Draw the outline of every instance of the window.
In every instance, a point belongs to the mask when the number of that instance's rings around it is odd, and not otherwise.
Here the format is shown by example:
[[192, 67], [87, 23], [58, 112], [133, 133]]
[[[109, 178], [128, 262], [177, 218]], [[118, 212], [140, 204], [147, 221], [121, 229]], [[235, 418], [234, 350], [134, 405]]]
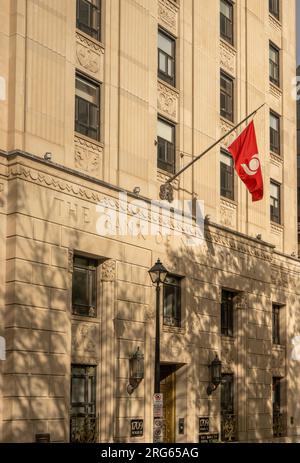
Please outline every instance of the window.
[[220, 5], [220, 29], [221, 37], [231, 44], [233, 44], [233, 5], [230, 1], [226, 0], [221, 0]]
[[233, 122], [233, 79], [231, 78], [223, 72], [221, 72], [220, 85], [220, 100], [221, 116]]
[[97, 40], [100, 40], [100, 0], [77, 0], [77, 8], [76, 23], [76, 27], [90, 36]]
[[90, 317], [96, 317], [96, 279], [97, 261], [82, 257], [76, 256], [74, 257], [73, 272], [72, 297], [72, 306], [73, 314]]
[[71, 411], [70, 438], [71, 442], [96, 442], [97, 438], [96, 402], [96, 366], [76, 365], [71, 365]]
[[158, 160], [158, 168], [173, 174], [175, 173], [175, 126], [172, 124], [164, 120], [159, 118], [158, 121], [158, 135], [157, 139], [158, 143], [158, 150], [157, 154]]
[[75, 131], [96, 140], [99, 140], [99, 127], [100, 119], [99, 115], [100, 103], [100, 85], [83, 77], [79, 74], [76, 74], [75, 108]]
[[280, 345], [280, 312], [281, 308], [279, 305], [275, 304], [273, 304], [272, 307], [272, 330], [273, 344], [278, 345]]
[[175, 39], [170, 36], [159, 29], [158, 34], [158, 77], [167, 82], [173, 86], [175, 86]]
[[278, 19], [279, 19], [279, 0], [269, 0], [269, 12]]
[[280, 186], [279, 184], [272, 181], [271, 180], [270, 187], [270, 215], [271, 221], [275, 222], [279, 224], [281, 223], [280, 198]]
[[163, 290], [163, 321], [164, 325], [180, 327], [181, 323], [181, 278], [176, 276], [168, 275], [164, 283]]
[[284, 415], [282, 410], [283, 388], [282, 389], [283, 377], [273, 377], [272, 382], [272, 389], [273, 395], [272, 393], [273, 411], [273, 437], [282, 437], [286, 435], [286, 415]]
[[269, 51], [269, 77], [271, 82], [278, 86], [279, 86], [280, 82], [279, 73], [279, 50], [276, 46], [271, 43], [270, 42]]
[[234, 302], [234, 298], [236, 294], [232, 292], [226, 290], [222, 290], [221, 311], [221, 334], [227, 336], [233, 336], [233, 316]]
[[232, 414], [234, 411], [234, 394], [233, 381], [234, 379], [233, 374], [222, 374], [221, 389], [221, 412], [224, 413]]
[[270, 112], [270, 149], [275, 153], [280, 154], [280, 117], [276, 114], [272, 112]]
[[220, 188], [221, 196], [229, 199], [234, 200], [234, 165], [233, 160], [230, 154], [223, 150], [221, 150], [220, 173]]

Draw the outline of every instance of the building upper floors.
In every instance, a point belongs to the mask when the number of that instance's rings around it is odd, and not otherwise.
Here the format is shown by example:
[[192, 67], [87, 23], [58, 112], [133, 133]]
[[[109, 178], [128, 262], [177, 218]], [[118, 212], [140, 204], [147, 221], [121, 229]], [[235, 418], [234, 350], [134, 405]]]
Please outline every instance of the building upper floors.
[[291, 254], [297, 250], [296, 173], [296, 118], [292, 87], [295, 70], [295, 3], [290, 1], [288, 9], [282, 0], [243, 0], [236, 2], [228, 0], [201, 1], [163, 0], [52, 0], [0, 0], [0, 74], [1, 78], [0, 115], [0, 147], [3, 151], [22, 150], [42, 157], [51, 152], [51, 161], [84, 172], [108, 183], [130, 191], [139, 186], [141, 196], [158, 199], [160, 185], [262, 103], [267, 103], [254, 119], [262, 164], [265, 189], [264, 200], [252, 204], [245, 187], [235, 175], [232, 160], [225, 149], [240, 132], [240, 128], [174, 182], [176, 198], [180, 200], [196, 198], [204, 201], [205, 211], [213, 221], [239, 231], [275, 244], [278, 250]]

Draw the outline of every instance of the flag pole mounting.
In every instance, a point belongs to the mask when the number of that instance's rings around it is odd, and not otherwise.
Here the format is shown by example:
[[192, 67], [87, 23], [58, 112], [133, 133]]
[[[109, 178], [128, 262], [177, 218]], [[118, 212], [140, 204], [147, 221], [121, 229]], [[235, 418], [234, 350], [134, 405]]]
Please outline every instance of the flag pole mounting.
[[197, 156], [185, 166], [179, 170], [176, 174], [169, 178], [165, 183], [160, 186], [160, 200], [166, 200], [170, 203], [173, 202], [174, 197], [173, 190], [172, 182], [186, 170], [206, 154], [224, 139], [227, 137], [241, 125], [258, 112], [262, 107], [266, 105], [265, 102], [254, 111], [236, 125], [225, 134], [219, 139], [210, 146], [203, 152]]

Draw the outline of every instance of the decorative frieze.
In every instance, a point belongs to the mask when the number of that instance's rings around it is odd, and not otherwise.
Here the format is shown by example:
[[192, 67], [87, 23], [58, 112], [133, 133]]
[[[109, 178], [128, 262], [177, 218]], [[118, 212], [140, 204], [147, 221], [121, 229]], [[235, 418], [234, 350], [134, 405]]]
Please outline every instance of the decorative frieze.
[[[223, 136], [230, 131], [233, 127], [234, 126], [222, 118], [220, 120], [220, 132], [221, 132], [220, 136]], [[227, 148], [237, 137], [237, 132], [235, 129], [233, 132], [224, 139], [222, 140], [221, 145], [222, 147]]]
[[76, 64], [78, 68], [82, 67], [85, 72], [87, 71], [100, 81], [103, 81], [104, 69], [104, 47], [99, 43], [97, 43], [78, 32], [76, 34]]
[[172, 89], [168, 86], [162, 83], [163, 82], [158, 82], [158, 102], [157, 100], [158, 111], [167, 117], [172, 119], [176, 122], [178, 122], [178, 113], [179, 97], [178, 92]]
[[158, 22], [165, 28], [170, 31], [173, 35], [178, 36], [178, 17], [179, 5], [170, 0], [159, 0], [158, 5]]
[[270, 154], [270, 160], [273, 165], [278, 168], [278, 167], [282, 167], [283, 163], [283, 161], [282, 157], [281, 157], [276, 154], [272, 152]]
[[274, 16], [270, 14], [269, 17], [269, 25], [272, 30], [277, 33], [281, 33], [281, 25], [279, 21], [275, 18], [274, 17]]
[[287, 272], [286, 271], [282, 271], [279, 268], [272, 266], [271, 271], [271, 282], [274, 286], [281, 287], [288, 287], [289, 285], [289, 276]]
[[236, 218], [237, 206], [233, 203], [224, 199], [221, 199], [220, 208], [220, 222], [225, 226], [232, 228], [236, 228]]
[[272, 233], [278, 236], [282, 236], [283, 232], [283, 228], [282, 225], [277, 224], [273, 222], [271, 224], [271, 233]]
[[79, 135], [75, 135], [74, 146], [75, 144], [75, 167], [97, 177], [101, 177], [101, 168], [102, 164], [103, 148], [100, 144], [87, 140]]
[[269, 90], [270, 94], [275, 100], [275, 104], [280, 105], [281, 103], [282, 96], [282, 92], [281, 89], [272, 83], [270, 81], [269, 86]]
[[109, 260], [104, 261], [101, 266], [101, 270], [100, 277], [102, 281], [111, 282], [115, 281], [116, 277], [116, 261], [111, 259], [107, 259]]
[[236, 72], [236, 51], [231, 47], [223, 41], [221, 39], [220, 44], [220, 64], [222, 68], [226, 71], [227, 71], [234, 76]]
[[80, 323], [74, 322], [72, 325], [72, 354], [73, 358], [79, 357], [92, 358], [99, 358], [99, 354], [98, 350], [99, 348], [99, 332], [98, 325], [94, 323]]

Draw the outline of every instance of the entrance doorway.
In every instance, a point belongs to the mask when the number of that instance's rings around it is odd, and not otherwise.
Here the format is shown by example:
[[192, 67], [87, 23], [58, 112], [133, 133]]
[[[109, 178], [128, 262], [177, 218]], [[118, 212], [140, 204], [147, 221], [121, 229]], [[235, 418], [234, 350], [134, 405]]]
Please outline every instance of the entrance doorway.
[[163, 393], [163, 410], [164, 416], [163, 443], [176, 443], [176, 407], [176, 375], [175, 373], [179, 366], [175, 364], [160, 364], [160, 374], [161, 380], [160, 385], [161, 393]]

